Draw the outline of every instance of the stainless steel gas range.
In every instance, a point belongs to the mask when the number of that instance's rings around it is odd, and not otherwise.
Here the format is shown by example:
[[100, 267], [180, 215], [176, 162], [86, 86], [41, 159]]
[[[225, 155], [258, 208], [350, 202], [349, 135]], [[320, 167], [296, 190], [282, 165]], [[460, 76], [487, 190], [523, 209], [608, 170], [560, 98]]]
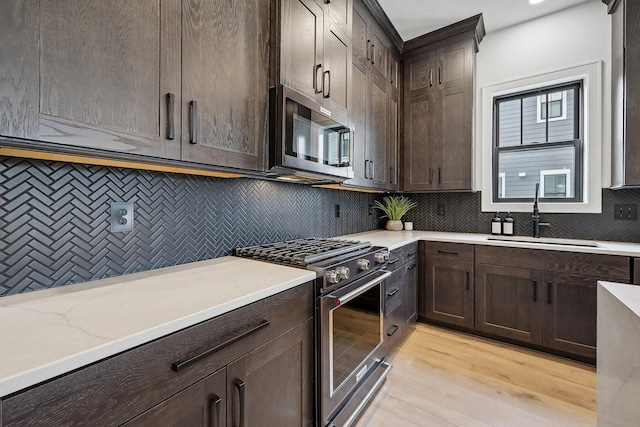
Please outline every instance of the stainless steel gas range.
[[354, 422], [382, 385], [391, 367], [386, 361], [383, 325], [384, 301], [384, 281], [391, 275], [383, 269], [389, 257], [389, 251], [366, 242], [333, 239], [309, 238], [236, 249], [235, 255], [309, 269], [316, 272], [316, 397], [318, 425], [326, 427], [346, 427]]

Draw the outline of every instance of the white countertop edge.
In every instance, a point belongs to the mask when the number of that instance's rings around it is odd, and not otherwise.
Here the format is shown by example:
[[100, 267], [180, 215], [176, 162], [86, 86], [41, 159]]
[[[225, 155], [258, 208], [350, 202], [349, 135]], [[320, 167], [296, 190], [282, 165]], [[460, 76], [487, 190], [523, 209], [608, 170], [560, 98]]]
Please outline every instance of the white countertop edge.
[[54, 378], [144, 344], [221, 315], [308, 282], [314, 280], [317, 275], [309, 270], [309, 273], [299, 278], [278, 284], [251, 294], [241, 297], [166, 323], [110, 342], [40, 366], [36, 368], [18, 373], [18, 374], [0, 379], [0, 398]]
[[640, 318], [640, 286], [613, 282], [598, 281], [598, 286], [604, 289], [626, 306]]
[[[399, 231], [374, 230], [340, 237], [359, 240], [369, 240], [373, 245], [386, 247], [391, 250], [396, 249], [416, 241], [432, 241], [452, 243], [460, 243], [519, 248], [548, 250], [569, 252], [640, 257], [640, 244], [636, 243], [623, 242], [593, 241], [599, 247], [588, 247], [554, 244], [519, 242], [499, 240], [487, 240], [493, 236], [486, 234], [463, 233], [453, 232], [418, 231]], [[573, 239], [565, 239], [569, 241]]]

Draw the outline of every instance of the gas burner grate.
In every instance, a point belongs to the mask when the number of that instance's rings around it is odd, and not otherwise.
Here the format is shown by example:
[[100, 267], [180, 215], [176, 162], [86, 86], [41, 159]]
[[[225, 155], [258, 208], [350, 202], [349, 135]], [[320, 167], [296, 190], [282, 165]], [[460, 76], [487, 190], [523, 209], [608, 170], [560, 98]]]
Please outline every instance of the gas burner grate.
[[288, 241], [240, 248], [236, 248], [235, 253], [238, 256], [304, 267], [321, 261], [366, 248], [370, 247], [371, 243], [352, 240], [348, 240], [321, 238], [306, 238]]

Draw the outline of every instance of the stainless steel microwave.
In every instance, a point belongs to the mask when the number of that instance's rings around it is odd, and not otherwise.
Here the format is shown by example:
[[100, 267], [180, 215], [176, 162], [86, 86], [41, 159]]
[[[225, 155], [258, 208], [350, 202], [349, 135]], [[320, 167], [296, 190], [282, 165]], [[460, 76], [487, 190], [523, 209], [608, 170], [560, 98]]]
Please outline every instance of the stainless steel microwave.
[[270, 172], [280, 175], [292, 175], [300, 178], [340, 182], [353, 177], [353, 131], [346, 125], [347, 117], [339, 117], [313, 100], [283, 85], [279, 85], [270, 89], [270, 143], [269, 162]]

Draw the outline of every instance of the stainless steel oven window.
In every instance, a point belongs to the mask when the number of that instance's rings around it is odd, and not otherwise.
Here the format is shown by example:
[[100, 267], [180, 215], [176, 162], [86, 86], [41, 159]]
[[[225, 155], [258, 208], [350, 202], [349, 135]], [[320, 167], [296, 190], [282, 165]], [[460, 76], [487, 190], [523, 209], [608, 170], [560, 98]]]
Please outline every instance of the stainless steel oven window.
[[360, 370], [356, 377], [363, 377], [370, 366], [359, 366], [383, 344], [382, 288], [382, 281], [378, 281], [376, 285], [329, 311], [329, 367], [330, 397], [332, 397], [356, 370]]

